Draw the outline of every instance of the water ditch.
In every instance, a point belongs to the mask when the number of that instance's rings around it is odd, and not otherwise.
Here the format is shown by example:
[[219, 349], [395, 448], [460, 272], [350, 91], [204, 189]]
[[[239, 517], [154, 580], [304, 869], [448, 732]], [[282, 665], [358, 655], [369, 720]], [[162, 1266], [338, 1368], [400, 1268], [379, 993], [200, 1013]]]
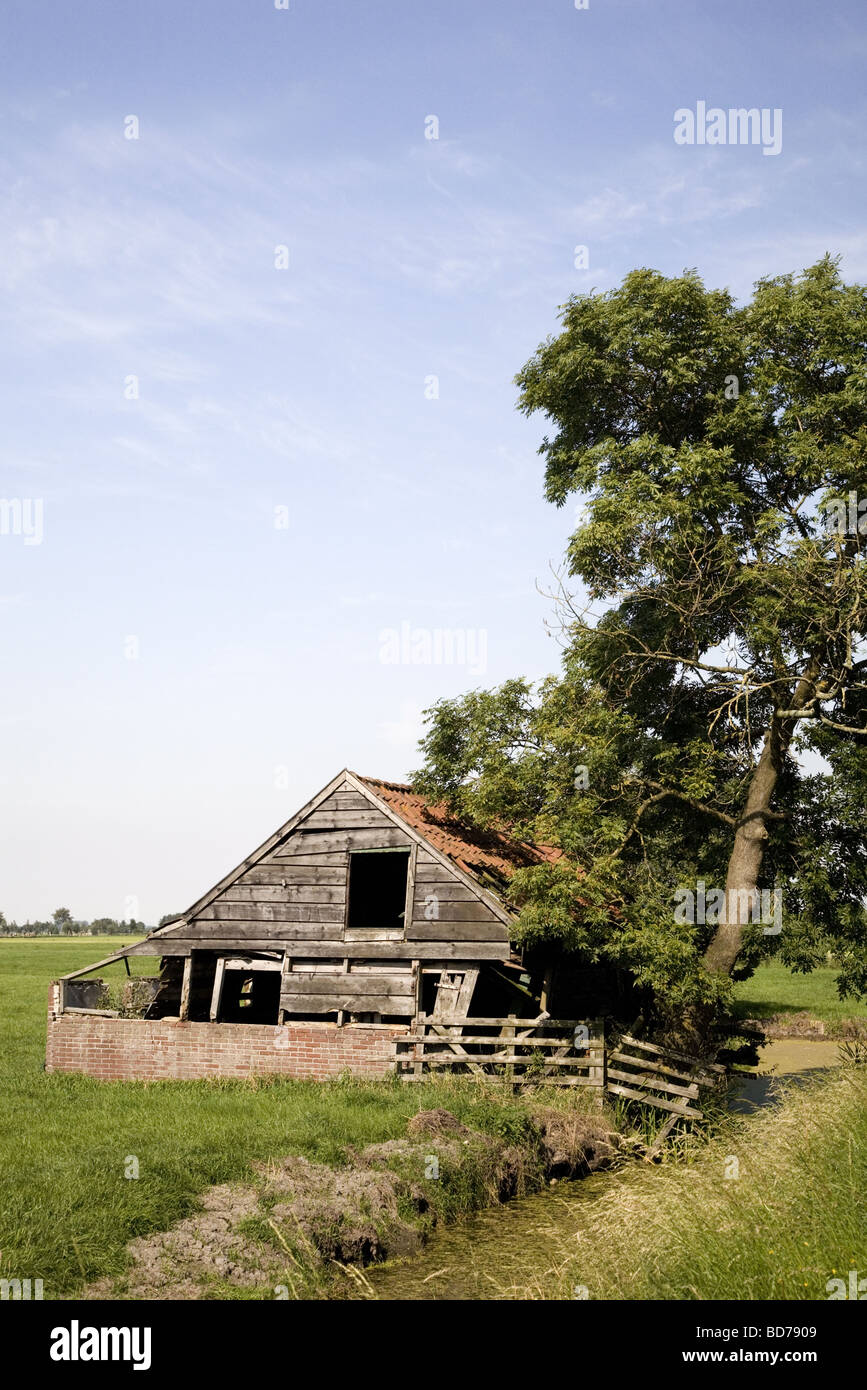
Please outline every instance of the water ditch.
[[[611, 1190], [613, 1184], [628, 1184], [634, 1180], [635, 1166], [627, 1163], [617, 1170], [592, 1174], [584, 1179], [560, 1182], [532, 1195], [481, 1212], [454, 1225], [436, 1229], [421, 1254], [405, 1260], [387, 1262], [364, 1271], [368, 1289], [356, 1288], [350, 1296], [405, 1301], [492, 1301], [526, 1297], [535, 1277], [542, 1283], [547, 1273], [564, 1262], [564, 1252], [578, 1248], [589, 1205]], [[775, 1077], [799, 1075], [838, 1064], [838, 1043], [797, 1039], [772, 1041], [762, 1050], [760, 1066], [754, 1073], [745, 1073], [732, 1107], [743, 1114], [775, 1103]]]

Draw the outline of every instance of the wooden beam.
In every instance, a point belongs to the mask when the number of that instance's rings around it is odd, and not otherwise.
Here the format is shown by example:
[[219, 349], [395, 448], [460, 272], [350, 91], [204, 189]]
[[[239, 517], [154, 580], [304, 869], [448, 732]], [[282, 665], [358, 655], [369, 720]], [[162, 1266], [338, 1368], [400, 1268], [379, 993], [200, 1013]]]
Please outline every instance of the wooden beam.
[[73, 980], [105, 966], [116, 962], [122, 959], [129, 953], [135, 953], [135, 947], [130, 948], [126, 948], [92, 964], [61, 976], [60, 979], [65, 980]]
[[619, 1049], [610, 1054], [610, 1061], [616, 1063], [624, 1063], [641, 1068], [643, 1072], [657, 1073], [671, 1080], [682, 1081], [689, 1083], [693, 1080], [693, 1073], [682, 1072], [666, 1065], [643, 1058], [633, 1057]]
[[478, 968], [469, 968], [465, 973], [459, 988], [454, 1012], [455, 1016], [467, 1016], [476, 984], [480, 973]]
[[171, 943], [171, 948], [157, 944], [135, 954], [171, 956], [185, 956], [192, 950], [248, 952], [254, 950], [285, 950], [300, 958], [344, 959], [376, 959], [409, 965], [413, 959], [448, 962], [451, 969], [459, 967], [451, 961], [474, 965], [483, 961], [507, 962], [509, 953], [509, 942], [477, 941], [404, 942], [401, 932], [389, 940], [372, 940], [369, 933], [360, 932], [348, 940], [342, 940], [333, 929], [319, 926], [307, 926], [298, 930], [290, 925], [275, 924], [271, 935], [263, 936], [261, 927], [256, 927], [254, 935], [249, 935], [247, 925], [235, 932], [235, 923], [206, 924], [219, 926], [220, 935], [214, 935], [209, 931], [190, 935]]
[[184, 961], [179, 1017], [182, 1021], [188, 1019], [191, 979], [193, 958], [191, 953]]
[[224, 980], [225, 964], [225, 959], [221, 957], [216, 964], [215, 977], [209, 1016], [212, 1022], [218, 1021]]
[[278, 1025], [284, 1024], [286, 1019], [286, 1011], [282, 1005], [282, 997], [287, 991], [287, 981], [292, 972], [293, 966], [293, 962], [292, 958], [288, 952], [284, 952], [282, 960], [282, 968], [280, 990], [280, 999], [278, 1009]]
[[290, 1014], [316, 1014], [363, 1013], [374, 1012], [409, 1019], [413, 1016], [414, 1002], [412, 995], [379, 995], [363, 993], [351, 993], [345, 990], [331, 994], [310, 994], [301, 990], [281, 996], [280, 1007]]
[[275, 960], [257, 959], [234, 956], [225, 958], [225, 969], [254, 972], [261, 971], [278, 973], [282, 971], [282, 962]]
[[659, 1132], [652, 1146], [648, 1148], [644, 1156], [644, 1162], [652, 1162], [661, 1147], [680, 1117], [676, 1113], [671, 1115]]
[[698, 1067], [707, 1072], [725, 1073], [727, 1068], [722, 1064], [702, 1061], [693, 1057], [665, 1048], [639, 1040], [632, 1036], [626, 1034], [621, 1037], [621, 1045], [623, 1044], [656, 1054], [665, 1059], [670, 1059], [687, 1064], [691, 1067]]
[[543, 1013], [549, 1011], [549, 1002], [552, 990], [555, 970], [555, 965], [552, 961], [546, 968], [544, 974], [540, 997], [540, 1009]]
[[638, 1101], [676, 1114], [696, 1119], [704, 1118], [702, 1112], [692, 1107], [686, 1102], [670, 1102], [660, 1097], [652, 1096], [643, 1091], [633, 1089], [617, 1083], [607, 1083], [607, 1092]]
[[632, 1085], [647, 1089], [652, 1094], [658, 1091], [677, 1096], [681, 1096], [690, 1099], [697, 1099], [699, 1094], [698, 1085], [694, 1083], [687, 1087], [671, 1084], [655, 1077], [645, 1074], [632, 1073], [608, 1066], [608, 1077]]
[[498, 1027], [507, 1026], [517, 1022], [518, 1026], [532, 1030], [573, 1030], [580, 1024], [585, 1025], [585, 1020], [531, 1019], [518, 1019], [513, 1015], [506, 1017], [472, 1017], [464, 1019], [449, 1017], [434, 1019], [432, 1015], [419, 1014], [419, 1022], [423, 1024], [434, 1021], [437, 1025], [457, 1023], [470, 1027]]
[[[407, 941], [412, 943], [431, 942], [456, 942], [465, 943], [463, 951], [464, 957], [473, 955], [472, 947], [469, 943], [477, 941], [496, 941], [497, 924], [493, 921], [467, 920], [448, 920], [441, 914], [438, 919], [413, 922], [411, 929], [407, 929]], [[508, 947], [508, 937], [504, 929], [501, 941], [504, 948]], [[508, 958], [508, 950], [504, 949], [504, 955]], [[409, 954], [418, 954], [414, 950]]]

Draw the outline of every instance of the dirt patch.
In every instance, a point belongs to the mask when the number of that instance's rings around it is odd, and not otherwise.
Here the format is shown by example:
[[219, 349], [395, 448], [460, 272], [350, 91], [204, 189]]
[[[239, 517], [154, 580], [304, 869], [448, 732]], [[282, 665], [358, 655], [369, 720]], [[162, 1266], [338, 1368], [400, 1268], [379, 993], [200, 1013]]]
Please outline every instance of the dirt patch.
[[473, 1133], [448, 1111], [442, 1108], [436, 1108], [418, 1113], [409, 1120], [407, 1126], [407, 1133], [413, 1135], [432, 1135], [437, 1136], [446, 1135], [467, 1137]]
[[121, 1281], [102, 1280], [85, 1291], [89, 1299], [184, 1300], [237, 1296], [284, 1297], [326, 1297], [335, 1270], [348, 1277], [353, 1271], [385, 1258], [415, 1254], [439, 1218], [443, 1190], [437, 1188], [442, 1173], [453, 1183], [465, 1180], [476, 1207], [505, 1200], [539, 1186], [546, 1177], [583, 1174], [606, 1164], [616, 1151], [615, 1134], [594, 1118], [546, 1107], [531, 1114], [526, 1145], [511, 1142], [466, 1127], [445, 1109], [420, 1112], [407, 1124], [407, 1137], [348, 1152], [346, 1167], [334, 1168], [294, 1155], [264, 1164], [253, 1164], [251, 1182], [216, 1186], [203, 1195], [201, 1209], [167, 1231], [136, 1239], [128, 1246], [129, 1269]]
[[547, 1175], [559, 1177], [583, 1175], [604, 1165], [615, 1155], [618, 1143], [617, 1133], [592, 1116], [550, 1108], [533, 1112], [533, 1119], [539, 1129], [544, 1147], [544, 1159]]
[[400, 1198], [406, 1198], [413, 1205], [413, 1195], [405, 1180], [395, 1171], [374, 1165], [372, 1154], [362, 1166], [355, 1164], [343, 1169], [334, 1169], [295, 1156], [263, 1169], [267, 1187], [262, 1195], [268, 1206], [276, 1196], [282, 1198], [272, 1205], [270, 1216], [276, 1224], [296, 1230], [321, 1259], [364, 1265], [383, 1258], [391, 1247], [392, 1237], [404, 1248], [411, 1244], [411, 1228], [399, 1217]]
[[238, 1185], [218, 1185], [203, 1194], [201, 1210], [169, 1230], [133, 1240], [128, 1247], [131, 1264], [129, 1277], [118, 1290], [112, 1280], [102, 1280], [86, 1289], [85, 1298], [102, 1300], [120, 1296], [145, 1300], [187, 1300], [201, 1298], [203, 1285], [209, 1281], [225, 1280], [241, 1287], [252, 1287], [262, 1282], [264, 1272], [259, 1257], [251, 1258], [238, 1236], [238, 1224], [258, 1210], [258, 1195], [255, 1188]]

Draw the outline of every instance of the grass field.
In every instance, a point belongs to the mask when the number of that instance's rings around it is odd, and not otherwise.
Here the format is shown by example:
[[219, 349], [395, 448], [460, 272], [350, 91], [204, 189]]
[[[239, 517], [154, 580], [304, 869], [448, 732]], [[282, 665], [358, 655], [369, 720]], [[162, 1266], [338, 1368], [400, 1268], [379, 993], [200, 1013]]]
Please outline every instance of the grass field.
[[[74, 1295], [88, 1281], [123, 1270], [125, 1245], [133, 1236], [164, 1229], [195, 1209], [197, 1195], [210, 1185], [247, 1176], [249, 1162], [294, 1153], [325, 1162], [340, 1163], [346, 1144], [357, 1148], [403, 1135], [407, 1118], [420, 1109], [442, 1105], [474, 1128], [499, 1133], [511, 1117], [483, 1088], [446, 1082], [408, 1087], [391, 1081], [315, 1083], [293, 1081], [101, 1082], [82, 1076], [47, 1074], [43, 1070], [48, 985], [54, 977], [108, 955], [123, 942], [103, 936], [97, 939], [15, 938], [0, 941], [0, 1108], [4, 1121], [0, 1135], [0, 1246], [3, 1277], [43, 1278], [46, 1298]], [[135, 1181], [124, 1177], [128, 1156], [138, 1158], [140, 1177]], [[145, 957], [131, 962], [143, 974], [155, 967]], [[99, 973], [108, 979], [124, 969], [121, 964]]]
[[832, 1027], [848, 1019], [867, 1019], [867, 1004], [850, 999], [842, 1002], [836, 992], [837, 971], [831, 966], [823, 966], [807, 975], [796, 975], [777, 961], [771, 961], [760, 966], [752, 977], [734, 985], [737, 1017], [768, 1018], [773, 1015], [805, 1012]]
[[[88, 1282], [123, 1272], [125, 1246], [133, 1236], [164, 1230], [196, 1208], [198, 1195], [210, 1185], [249, 1177], [249, 1162], [294, 1154], [339, 1165], [348, 1145], [356, 1149], [403, 1135], [407, 1119], [419, 1109], [443, 1106], [471, 1127], [503, 1136], [521, 1117], [522, 1101], [492, 1098], [491, 1089], [458, 1080], [407, 1087], [390, 1081], [310, 1083], [285, 1080], [121, 1083], [43, 1072], [47, 991], [51, 979], [112, 952], [121, 939], [0, 939], [0, 1105], [5, 1122], [0, 1131], [0, 1275], [43, 1280], [46, 1299], [74, 1295]], [[759, 1116], [735, 1149], [727, 1136], [702, 1167], [645, 1169], [597, 1234], [601, 1297], [687, 1297], [690, 1268], [701, 1270], [701, 1297], [754, 1296], [801, 1297], [795, 1277], [802, 1267], [818, 1279], [826, 1265], [857, 1258], [867, 1136], [867, 1096], [856, 1075], [846, 1091], [827, 1091], [827, 1101], [803, 1106], [793, 1120], [767, 1125]], [[740, 988], [746, 1012], [803, 1008], [827, 1018], [834, 999], [831, 973], [787, 980], [770, 967]], [[544, 1280], [526, 1296], [560, 1297], [571, 1279], [589, 1282], [571, 1271]], [[744, 1183], [720, 1182], [722, 1156], [745, 1154]], [[128, 1158], [138, 1159], [139, 1178], [125, 1178]], [[131, 961], [138, 972], [154, 970], [153, 959]], [[120, 965], [99, 973], [109, 978], [124, 973]]]

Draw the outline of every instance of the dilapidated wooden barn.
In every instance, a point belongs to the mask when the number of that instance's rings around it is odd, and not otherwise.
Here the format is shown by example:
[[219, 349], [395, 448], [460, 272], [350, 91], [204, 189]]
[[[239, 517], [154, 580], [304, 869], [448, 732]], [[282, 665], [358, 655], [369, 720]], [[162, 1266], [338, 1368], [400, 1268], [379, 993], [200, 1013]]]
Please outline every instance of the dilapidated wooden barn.
[[[419, 1014], [433, 1019], [505, 1014], [531, 1019], [552, 1008], [552, 957], [519, 954], [510, 939], [515, 919], [502, 894], [514, 869], [555, 859], [559, 851], [518, 842], [499, 832], [479, 832], [458, 822], [404, 785], [363, 777], [344, 769], [303, 808], [181, 916], [115, 956], [56, 982], [51, 1008], [53, 1021], [85, 1014], [128, 1025], [139, 1020], [103, 1008], [89, 974], [122, 957], [153, 955], [161, 957], [160, 974], [138, 988], [146, 994], [140, 1021], [200, 1025], [249, 1025], [287, 1030], [285, 1050], [303, 1033], [305, 1055], [311, 1036], [324, 1049], [327, 1040], [315, 1025], [341, 1030], [344, 1051], [355, 1030], [390, 1026], [394, 1037], [412, 1027]], [[572, 970], [564, 960], [558, 975], [570, 1017], [604, 1012], [609, 984], [589, 967]], [[52, 1049], [49, 1028], [49, 1065], [71, 1070], [82, 1051], [68, 1034], [69, 1053]], [[164, 1047], [181, 1046], [181, 1033], [154, 1035]], [[197, 1074], [188, 1058], [178, 1070], [156, 1074]], [[119, 1036], [103, 1030], [97, 1052]], [[106, 1074], [129, 1074], [130, 1069], [111, 1063]]]

